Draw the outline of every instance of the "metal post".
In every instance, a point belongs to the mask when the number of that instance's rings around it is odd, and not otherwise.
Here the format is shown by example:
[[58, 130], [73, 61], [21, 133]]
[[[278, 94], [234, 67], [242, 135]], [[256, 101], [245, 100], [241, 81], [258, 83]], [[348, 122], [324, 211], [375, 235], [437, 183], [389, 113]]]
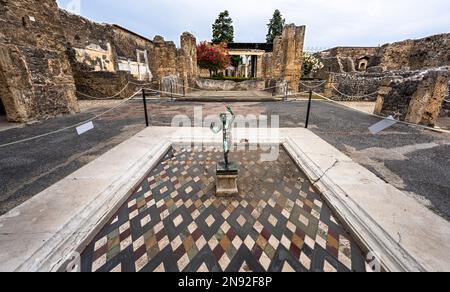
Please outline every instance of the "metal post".
[[285, 101], [288, 101], [288, 88], [289, 90], [288, 85], [286, 82], [285, 87]]
[[147, 105], [146, 94], [145, 89], [142, 89], [142, 93], [143, 99], [144, 108], [145, 116], [146, 126], [149, 127], [149, 122], [147, 109]]
[[307, 115], [305, 124], [305, 128], [308, 128], [309, 124], [310, 115], [312, 100], [312, 94], [313, 94], [312, 90], [310, 90], [309, 95], [308, 107], [307, 111]]
[[173, 89], [173, 84], [174, 83], [170, 82], [170, 87], [171, 97], [171, 101], [173, 101], [173, 93], [174, 87]]

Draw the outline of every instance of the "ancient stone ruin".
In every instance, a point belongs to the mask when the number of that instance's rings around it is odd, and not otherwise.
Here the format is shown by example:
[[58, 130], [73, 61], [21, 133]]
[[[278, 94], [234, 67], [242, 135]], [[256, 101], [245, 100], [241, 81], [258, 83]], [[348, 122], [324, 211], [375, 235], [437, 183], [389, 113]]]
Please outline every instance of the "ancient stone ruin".
[[430, 126], [434, 126], [440, 113], [440, 109], [443, 102], [443, 97], [447, 95], [450, 79], [450, 71], [446, 69], [430, 69], [430, 70], [418, 72], [410, 77], [399, 77], [384, 81], [380, 88], [376, 106], [375, 113], [387, 116], [391, 115], [408, 122]]
[[[174, 42], [166, 41], [160, 35], [151, 40], [117, 25], [96, 23], [58, 8], [55, 0], [24, 0], [8, 1], [1, 1], [0, 16], [3, 26], [0, 35], [0, 95], [2, 103], [1, 109], [6, 112], [7, 120], [17, 122], [24, 122], [62, 114], [75, 113], [79, 111], [77, 99], [90, 99], [110, 97], [123, 98], [130, 96], [139, 88], [145, 85], [157, 90], [184, 94], [189, 86], [196, 87], [200, 71], [197, 66], [196, 46], [198, 41], [191, 33], [182, 33], [180, 41], [181, 48], [177, 48]], [[305, 30], [304, 26], [287, 25], [282, 36], [276, 39], [273, 51], [261, 54], [258, 60], [260, 77], [269, 83], [287, 81], [292, 91], [297, 91], [300, 78]]]
[[449, 94], [450, 43], [450, 34], [442, 34], [417, 40], [408, 40], [373, 48], [341, 47], [317, 53], [324, 66], [314, 77], [321, 79], [328, 80], [323, 89], [325, 96], [341, 101], [377, 101], [375, 113], [386, 116], [393, 115], [405, 121], [434, 127], [439, 116], [447, 116], [449, 104], [444, 100]]

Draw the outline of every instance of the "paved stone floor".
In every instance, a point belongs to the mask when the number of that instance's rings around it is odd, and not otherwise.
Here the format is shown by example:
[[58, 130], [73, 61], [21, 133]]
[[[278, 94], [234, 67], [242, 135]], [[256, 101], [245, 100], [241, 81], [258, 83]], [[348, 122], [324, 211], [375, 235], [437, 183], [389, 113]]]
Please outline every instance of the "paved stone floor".
[[366, 271], [365, 261], [361, 251], [342, 226], [338, 223], [305, 176], [296, 166], [282, 148], [278, 160], [273, 162], [260, 162], [260, 150], [232, 152], [232, 159], [240, 164], [240, 195], [235, 199], [219, 199], [215, 197], [215, 185], [214, 172], [216, 163], [222, 158], [221, 152], [213, 147], [202, 151], [181, 149], [171, 150], [157, 167], [152, 171], [104, 229], [98, 234], [82, 255], [82, 271], [292, 271]]

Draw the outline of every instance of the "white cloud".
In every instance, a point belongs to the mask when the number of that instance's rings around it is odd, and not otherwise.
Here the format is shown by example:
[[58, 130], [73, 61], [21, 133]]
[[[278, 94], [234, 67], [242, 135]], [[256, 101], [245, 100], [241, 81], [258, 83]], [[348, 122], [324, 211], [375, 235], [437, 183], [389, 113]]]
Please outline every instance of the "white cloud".
[[[416, 38], [439, 33], [449, 32], [450, 24], [450, 5], [448, 0], [373, 0], [369, 1], [343, 0], [234, 0], [221, 1], [201, 0], [127, 0], [98, 0], [92, 1], [82, 0], [82, 14], [94, 20], [120, 24], [146, 36], [163, 35], [168, 39], [177, 41], [183, 31], [193, 32], [199, 40], [210, 39], [212, 23], [221, 11], [228, 9], [234, 20], [236, 36], [236, 41], [249, 42], [264, 42], [266, 33], [266, 25], [275, 9], [280, 9], [289, 23], [303, 24], [307, 25], [307, 35], [306, 46], [323, 48], [341, 45], [370, 46], [411, 38]], [[62, 7], [72, 0], [57, 0]]]

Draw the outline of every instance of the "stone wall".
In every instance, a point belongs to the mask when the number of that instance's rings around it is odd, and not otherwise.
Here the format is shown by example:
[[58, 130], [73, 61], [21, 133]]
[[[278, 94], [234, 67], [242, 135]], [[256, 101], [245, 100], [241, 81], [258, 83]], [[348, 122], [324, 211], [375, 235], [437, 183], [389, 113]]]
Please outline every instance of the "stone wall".
[[[130, 73], [123, 71], [115, 72], [99, 71], [101, 72], [92, 71], [90, 72], [79, 72], [74, 75], [78, 92], [78, 100], [103, 99], [108, 96], [111, 99], [120, 99], [129, 97], [138, 90], [140, 81], [135, 80]], [[129, 84], [130, 81], [134, 83]]]
[[70, 64], [66, 55], [65, 40], [57, 5], [55, 0], [42, 0], [38, 1], [32, 0], [0, 0], [0, 18], [2, 27], [0, 34], [0, 97], [5, 107], [9, 121], [24, 122], [49, 116], [78, 112], [79, 108], [75, 94], [75, 86]]
[[[338, 47], [315, 54], [321, 60], [324, 65], [322, 69], [317, 71], [313, 76], [316, 78], [326, 79], [326, 76], [330, 73], [335, 73], [340, 74], [362, 72], [368, 71], [369, 69], [379, 65], [379, 54], [380, 48], [376, 47]], [[364, 63], [364, 68], [360, 68], [360, 63]]]
[[441, 34], [417, 40], [408, 40], [391, 44], [384, 45], [380, 51], [381, 67], [385, 70], [419, 70], [423, 69], [450, 65], [450, 34]]
[[[92, 96], [110, 96], [114, 88], [122, 89], [129, 81], [151, 83], [152, 88], [159, 89], [163, 86], [164, 78], [168, 77], [177, 76], [180, 84], [192, 85], [194, 80], [198, 75], [196, 51], [196, 39], [191, 33], [183, 33], [181, 37], [181, 48], [178, 50], [174, 42], [166, 41], [160, 35], [151, 40], [117, 25], [101, 24], [90, 21], [85, 18], [62, 11], [60, 11], [66, 38], [72, 57], [70, 58], [78, 91]], [[127, 90], [119, 97], [126, 97], [126, 93], [135, 92], [131, 86], [131, 90]], [[98, 89], [93, 89], [94, 85], [98, 85]], [[99, 74], [91, 74], [95, 71]], [[95, 81], [89, 81], [92, 77]], [[110, 84], [117, 81], [117, 84]]]
[[360, 57], [365, 56], [374, 56], [378, 55], [379, 51], [380, 48], [376, 47], [337, 47], [322, 52], [320, 53], [321, 57], [326, 58], [332, 57], [351, 58], [355, 60]]
[[96, 23], [84, 18], [69, 13], [61, 9], [59, 12], [67, 46], [67, 47], [72, 49], [77, 62], [86, 66], [85, 69], [91, 71], [106, 71], [113, 72], [117, 70], [117, 56], [112, 48], [112, 33], [111, 26]]
[[418, 72], [414, 75], [409, 77], [392, 79], [384, 82], [380, 88], [376, 106], [375, 113], [387, 116], [392, 115], [399, 119], [413, 123], [429, 126], [434, 126], [438, 118], [445, 97], [449, 91], [450, 71], [447, 69], [431, 69], [426, 71]]
[[266, 86], [266, 81], [262, 80], [252, 80], [240, 82], [229, 81], [223, 80], [201, 79], [196, 79], [196, 87], [203, 90], [222, 91], [238, 91], [265, 90]]
[[160, 83], [161, 92], [162, 90], [161, 96], [164, 97], [178, 98], [179, 97], [186, 94], [187, 92], [185, 88], [183, 88], [184, 80], [180, 76], [176, 75], [172, 75], [164, 77]]
[[302, 65], [303, 57], [302, 59], [306, 27], [304, 26], [296, 26], [292, 24], [285, 26], [282, 36], [277, 37], [274, 41], [273, 52], [265, 54], [262, 59], [262, 68], [261, 72], [263, 77], [268, 80], [272, 79], [280, 81], [284, 80], [288, 82], [290, 90], [296, 92], [299, 90], [299, 83], [301, 76]]
[[181, 47], [178, 55], [180, 56], [178, 62], [179, 67], [182, 71], [178, 73], [184, 78], [185, 84], [193, 84], [194, 80], [199, 76], [199, 69], [197, 63], [197, 51], [196, 49], [197, 45], [197, 41], [194, 35], [186, 32], [181, 35], [180, 42]]
[[392, 72], [388, 74], [366, 73], [344, 74], [336, 74], [332, 75], [333, 94], [332, 99], [338, 101], [376, 101], [379, 88], [385, 81], [395, 78], [396, 74]]
[[[417, 40], [408, 40], [385, 45], [379, 48], [363, 48], [341, 47], [335, 48], [318, 53], [317, 55], [325, 65], [323, 69], [319, 71], [315, 77], [322, 77], [329, 73], [353, 73], [357, 71], [379, 72], [386, 71], [409, 70], [420, 70], [450, 65], [450, 34], [440, 34]], [[362, 71], [358, 65], [361, 61], [368, 64]], [[366, 55], [367, 60], [360, 60]]]

